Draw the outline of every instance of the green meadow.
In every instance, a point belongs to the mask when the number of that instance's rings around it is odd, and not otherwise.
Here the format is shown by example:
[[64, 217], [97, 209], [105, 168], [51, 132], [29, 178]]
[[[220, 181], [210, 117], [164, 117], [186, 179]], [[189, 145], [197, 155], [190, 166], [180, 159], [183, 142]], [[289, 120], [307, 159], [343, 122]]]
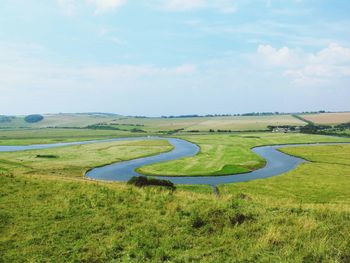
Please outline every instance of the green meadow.
[[142, 134], [140, 135], [128, 132], [115, 130], [103, 130], [81, 129], [48, 128], [38, 129], [34, 129], [20, 129], [0, 130], [0, 145], [21, 145], [42, 144], [51, 143], [70, 142], [81, 141], [94, 140], [115, 138], [122, 137], [127, 137], [142, 136]]
[[154, 175], [168, 175], [177, 176], [190, 175], [194, 176], [199, 175], [222, 175], [248, 172], [264, 166], [266, 161], [252, 152], [250, 149], [257, 146], [268, 145], [302, 143], [328, 142], [333, 142], [350, 141], [350, 139], [327, 136], [313, 135], [308, 135], [296, 133], [285, 134], [263, 133], [238, 133], [240, 134], [220, 135], [201, 135], [179, 136], [177, 137], [187, 140], [196, 144], [200, 147], [200, 153], [193, 157], [141, 167], [137, 170], [143, 174]]
[[7, 173], [14, 175], [39, 175], [50, 176], [73, 177], [82, 178], [87, 170], [103, 165], [153, 155], [163, 152], [170, 151], [173, 147], [165, 140], [149, 140], [145, 141], [120, 141], [104, 143], [98, 143], [82, 145], [60, 147], [56, 148], [36, 150], [31, 150], [20, 152], [8, 152], [0, 153], [0, 172]]
[[[349, 183], [350, 169], [346, 161], [335, 164], [328, 164], [332, 154], [339, 152], [338, 146], [326, 146], [328, 155], [319, 156], [320, 151], [317, 147], [287, 148], [285, 151], [309, 158], [312, 162], [304, 164], [288, 174], [267, 179], [221, 186], [219, 197], [215, 196], [207, 186], [179, 186], [175, 192], [156, 187], [138, 188], [121, 183], [103, 183], [69, 177], [30, 174], [26, 175], [19, 175], [6, 171], [0, 177], [1, 184], [0, 209], [1, 228], [0, 243], [1, 261], [6, 262], [36, 262], [40, 261], [63, 262], [141, 262], [148, 261], [191, 262], [195, 261], [220, 262], [231, 260], [238, 262], [348, 262], [350, 255], [350, 242], [348, 233], [350, 229], [350, 200]], [[350, 147], [342, 146], [348, 152]]]
[[[152, 155], [172, 150], [172, 146], [165, 140], [139, 140], [133, 141], [107, 142], [19, 152], [0, 152], [0, 262], [235, 262], [350, 262], [350, 165], [349, 161], [350, 145], [338, 145], [295, 147], [285, 147], [281, 151], [304, 158], [308, 161], [289, 173], [266, 179], [219, 186], [219, 196], [215, 195], [211, 186], [199, 185], [177, 185], [175, 192], [161, 187], [149, 187], [139, 188], [123, 183], [111, 183], [88, 180], [83, 175], [88, 169], [107, 164]], [[301, 143], [350, 141], [345, 138], [318, 135], [267, 133], [253, 133], [207, 134], [175, 135], [200, 145], [200, 153], [193, 157], [144, 167], [140, 170], [150, 173], [165, 172], [176, 175], [220, 174], [249, 171], [264, 165], [264, 160], [251, 152], [251, 148], [259, 145]], [[28, 129], [0, 131], [0, 145], [11, 145], [101, 139], [135, 135], [122, 130], [56, 129]]]

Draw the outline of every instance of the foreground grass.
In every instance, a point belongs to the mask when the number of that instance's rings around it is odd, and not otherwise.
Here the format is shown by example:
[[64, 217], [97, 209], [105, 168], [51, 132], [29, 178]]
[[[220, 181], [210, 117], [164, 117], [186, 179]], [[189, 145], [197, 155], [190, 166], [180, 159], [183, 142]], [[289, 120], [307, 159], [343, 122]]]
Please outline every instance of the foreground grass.
[[138, 171], [145, 174], [154, 175], [171, 175], [175, 176], [190, 175], [217, 175], [234, 174], [248, 172], [264, 166], [266, 161], [252, 152], [250, 148], [263, 145], [302, 143], [325, 142], [331, 142], [350, 141], [349, 139], [328, 136], [297, 134], [284, 134], [262, 133], [248, 133], [246, 134], [216, 135], [203, 135], [181, 136], [179, 137], [195, 143], [200, 146], [201, 149], [199, 154], [193, 157], [162, 163], [141, 167]]
[[[220, 186], [220, 197], [216, 197], [209, 186], [178, 186], [176, 191], [150, 187], [140, 189], [120, 183], [100, 183], [81, 179], [81, 169], [111, 160], [119, 153], [119, 158], [130, 158], [137, 155], [144, 155], [147, 150], [156, 152], [169, 149], [169, 144], [161, 141], [121, 142], [89, 145], [13, 153], [0, 153], [2, 170], [0, 174], [0, 262], [113, 262], [120, 261], [129, 262], [160, 261], [183, 262], [199, 261], [214, 262], [226, 262], [232, 260], [238, 262], [350, 262], [350, 179], [350, 167], [346, 157], [350, 150], [350, 145], [287, 148], [283, 151], [304, 157], [314, 162], [304, 164], [288, 174], [267, 179]], [[35, 158], [38, 153], [43, 156], [57, 155], [59, 158]]]
[[269, 198], [269, 202], [256, 193], [247, 191], [234, 194], [226, 194], [219, 199], [213, 196], [179, 191], [174, 192], [155, 188], [136, 189], [130, 186], [115, 184], [92, 183], [19, 176], [0, 176], [1, 197], [0, 208], [1, 227], [0, 232], [0, 253], [2, 262], [51, 261], [57, 262], [68, 261], [92, 262], [111, 261], [192, 261], [203, 260], [211, 262], [222, 262], [232, 259], [238, 262], [347, 262], [350, 256], [348, 233], [350, 228], [349, 207], [325, 204], [309, 206], [291, 201]]
[[0, 153], [0, 173], [10, 173], [16, 175], [22, 174], [33, 175], [46, 175], [70, 177], [82, 177], [88, 169], [107, 164], [127, 160], [153, 155], [163, 152], [169, 151], [173, 148], [166, 140], [148, 140], [146, 141], [120, 141], [104, 143], [98, 143], [82, 145], [61, 147], [48, 149], [24, 151], [20, 152], [6, 152]]

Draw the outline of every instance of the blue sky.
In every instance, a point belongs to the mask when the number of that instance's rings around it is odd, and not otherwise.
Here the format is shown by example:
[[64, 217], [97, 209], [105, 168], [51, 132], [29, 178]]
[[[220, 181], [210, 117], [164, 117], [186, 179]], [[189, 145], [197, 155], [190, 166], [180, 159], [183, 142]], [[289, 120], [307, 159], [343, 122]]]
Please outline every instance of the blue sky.
[[239, 113], [257, 111], [269, 111], [350, 110], [350, 1], [344, 0], [146, 0], [0, 0], [0, 114], [15, 114], [61, 112], [85, 112], [89, 111], [112, 112], [123, 114], [157, 116], [167, 114]]

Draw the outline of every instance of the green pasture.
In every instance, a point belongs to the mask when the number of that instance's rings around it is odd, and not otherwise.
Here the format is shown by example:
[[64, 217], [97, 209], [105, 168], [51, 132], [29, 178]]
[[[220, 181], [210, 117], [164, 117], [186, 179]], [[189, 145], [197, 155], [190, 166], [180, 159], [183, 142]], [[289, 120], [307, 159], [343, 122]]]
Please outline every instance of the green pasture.
[[124, 137], [145, 136], [144, 134], [132, 133], [123, 131], [113, 130], [103, 130], [81, 129], [68, 129], [58, 128], [54, 129], [47, 128], [45, 129], [27, 129], [5, 130], [0, 130], [0, 145], [21, 145], [42, 144], [49, 143], [70, 142], [79, 141], [94, 140]]
[[263, 133], [240, 133], [242, 134], [218, 135], [201, 135], [177, 136], [181, 138], [197, 144], [200, 148], [200, 153], [196, 156], [142, 167], [138, 169], [139, 172], [150, 175], [170, 175], [174, 176], [195, 175], [222, 175], [248, 172], [264, 166], [265, 162], [262, 158], [252, 152], [251, 148], [264, 145], [303, 143], [326, 142], [333, 142], [350, 141], [350, 139], [329, 136], [313, 135], [294, 133], [287, 134]]
[[0, 153], [0, 173], [19, 175], [36, 175], [70, 177], [82, 177], [88, 169], [107, 164], [148, 156], [171, 150], [173, 147], [165, 140], [149, 140], [145, 141], [122, 141], [103, 143], [98, 143], [82, 145], [61, 147], [48, 149], [23, 151], [19, 152], [6, 152]]
[[220, 197], [215, 196], [206, 186], [179, 186], [175, 192], [156, 187], [138, 188], [121, 183], [107, 183], [47, 175], [42, 172], [25, 175], [9, 173], [3, 173], [0, 177], [0, 258], [2, 262], [38, 262], [42, 261], [59, 262], [146, 262], [191, 262], [195, 261], [214, 262], [225, 262], [233, 259], [238, 262], [347, 262], [350, 257], [350, 242], [348, 234], [350, 230], [350, 169], [347, 161], [336, 164], [329, 164], [333, 154], [342, 151], [349, 152], [350, 146], [325, 146], [328, 154], [317, 155], [322, 152], [317, 147], [289, 148], [283, 150], [313, 160], [284, 175], [262, 180], [220, 186]]

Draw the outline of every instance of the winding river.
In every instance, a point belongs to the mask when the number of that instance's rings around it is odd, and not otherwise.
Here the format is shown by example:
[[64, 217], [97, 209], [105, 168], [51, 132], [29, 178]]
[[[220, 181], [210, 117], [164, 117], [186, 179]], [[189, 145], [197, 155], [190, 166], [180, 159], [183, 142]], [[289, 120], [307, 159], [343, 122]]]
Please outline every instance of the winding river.
[[[140, 167], [146, 165], [189, 157], [196, 155], [199, 151], [199, 147], [191, 142], [176, 138], [148, 137], [130, 137], [128, 138], [121, 138], [102, 140], [47, 144], [43, 144], [23, 146], [0, 146], [0, 152], [8, 152], [43, 149], [66, 146], [79, 145], [104, 142], [140, 140], [166, 140], [175, 147], [172, 151], [163, 153], [157, 155], [120, 162], [92, 169], [85, 174], [89, 179], [113, 181], [127, 181], [132, 177], [142, 175], [134, 171]], [[173, 176], [153, 176], [156, 178], [169, 180], [176, 184], [205, 184], [215, 186], [219, 184], [242, 182], [258, 179], [266, 178], [282, 174], [294, 169], [300, 164], [307, 161], [303, 159], [288, 155], [278, 151], [279, 148], [286, 147], [307, 146], [328, 144], [330, 143], [317, 143], [315, 144], [305, 144], [279, 145], [255, 147], [251, 150], [266, 160], [266, 165], [262, 168], [248, 173], [220, 176], [185, 176], [181, 177]]]

